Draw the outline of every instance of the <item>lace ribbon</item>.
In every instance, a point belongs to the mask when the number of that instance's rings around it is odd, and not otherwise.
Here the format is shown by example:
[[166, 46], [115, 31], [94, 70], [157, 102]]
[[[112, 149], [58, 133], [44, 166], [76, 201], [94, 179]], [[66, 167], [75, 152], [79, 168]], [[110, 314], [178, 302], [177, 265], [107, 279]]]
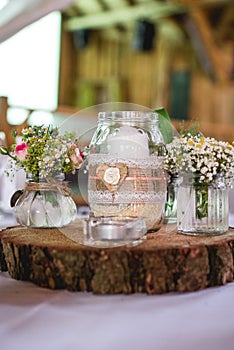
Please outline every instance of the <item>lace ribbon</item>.
[[72, 193], [71, 189], [67, 186], [67, 182], [59, 182], [55, 180], [52, 178], [47, 178], [46, 177], [45, 182], [29, 182], [25, 184], [25, 186], [24, 190], [27, 191], [39, 191], [41, 190], [46, 191], [50, 191], [57, 190], [63, 195], [69, 197]]

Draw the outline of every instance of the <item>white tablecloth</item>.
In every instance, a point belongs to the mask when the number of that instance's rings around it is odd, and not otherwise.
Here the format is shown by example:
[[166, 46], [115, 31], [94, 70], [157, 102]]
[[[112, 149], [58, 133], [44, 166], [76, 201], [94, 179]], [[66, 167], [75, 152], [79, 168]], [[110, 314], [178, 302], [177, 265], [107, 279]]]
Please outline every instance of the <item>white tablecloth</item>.
[[[102, 296], [89, 293], [83, 293], [43, 289], [31, 283], [13, 280], [6, 272], [0, 272], [0, 350], [96, 350], [234, 350], [234, 283], [190, 293], [174, 293], [149, 296], [144, 294], [122, 295], [108, 295]], [[14, 217], [8, 214], [0, 221], [0, 226], [5, 227], [14, 223]], [[85, 215], [82, 209], [80, 216]]]
[[71, 292], [59, 290], [55, 291], [41, 288], [31, 283], [13, 280], [7, 273], [0, 272], [0, 350], [9, 350], [13, 349], [22, 350], [71, 350], [75, 349], [94, 350], [183, 350], [234, 350], [234, 283], [191, 293], [155, 295], [151, 296], [142, 294], [124, 295], [107, 295], [103, 296], [86, 293]]

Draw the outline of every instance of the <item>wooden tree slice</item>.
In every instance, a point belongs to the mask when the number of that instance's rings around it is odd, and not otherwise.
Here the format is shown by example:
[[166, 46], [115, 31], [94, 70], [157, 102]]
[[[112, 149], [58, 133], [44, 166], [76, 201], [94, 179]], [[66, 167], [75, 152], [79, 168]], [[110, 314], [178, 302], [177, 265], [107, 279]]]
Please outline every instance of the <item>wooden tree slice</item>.
[[[6, 266], [12, 278], [32, 282], [40, 286], [55, 289], [65, 289], [73, 291], [89, 291], [100, 294], [129, 293], [139, 292], [143, 293], [154, 294], [176, 291], [183, 292], [196, 290], [213, 286], [222, 285], [233, 281], [234, 230], [230, 230], [224, 235], [204, 237], [180, 235], [175, 230], [171, 231], [168, 224], [155, 234], [149, 235], [147, 239], [140, 245], [130, 248], [125, 246], [116, 248], [106, 249], [91, 248], [79, 244], [68, 238], [58, 229], [36, 229], [21, 227], [8, 228], [0, 232], [1, 243], [0, 250], [0, 257], [2, 270]], [[71, 232], [82, 234], [80, 222], [67, 228]]]

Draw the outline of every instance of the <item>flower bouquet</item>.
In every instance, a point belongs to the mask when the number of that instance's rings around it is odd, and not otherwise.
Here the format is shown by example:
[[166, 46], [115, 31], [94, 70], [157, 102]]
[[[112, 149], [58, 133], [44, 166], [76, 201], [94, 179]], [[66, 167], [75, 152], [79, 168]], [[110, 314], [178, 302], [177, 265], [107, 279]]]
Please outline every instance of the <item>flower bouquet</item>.
[[70, 133], [66, 132], [63, 136], [59, 134], [58, 128], [54, 128], [42, 126], [32, 126], [22, 130], [20, 135], [13, 131], [13, 135], [15, 142], [11, 147], [10, 152], [7, 147], [1, 146], [0, 149], [0, 154], [7, 155], [10, 157], [10, 161], [8, 169], [6, 169], [6, 173], [10, 176], [14, 174], [16, 170], [23, 169], [26, 173], [30, 173], [35, 181], [39, 181], [40, 177], [52, 177], [56, 175], [56, 173], [74, 173], [81, 165], [83, 161], [83, 155], [80, 149], [76, 143], [76, 137], [75, 133]]
[[13, 134], [15, 142], [9, 150], [5, 147], [0, 147], [0, 153], [9, 156], [9, 163], [5, 171], [8, 176], [13, 177], [16, 171], [22, 169], [27, 173], [27, 181], [25, 185], [24, 191], [18, 191], [12, 198], [12, 204], [17, 221], [23, 225], [35, 227], [59, 227], [69, 224], [76, 216], [76, 206], [71, 197], [71, 192], [64, 180], [64, 174], [75, 173], [80, 167], [83, 161], [84, 156], [77, 144], [75, 133], [66, 133], [60, 136], [58, 128], [54, 128], [42, 126], [31, 126], [22, 130], [21, 135], [17, 135], [16, 131]]
[[173, 174], [179, 173], [182, 181], [179, 187], [177, 201], [178, 205], [177, 212], [177, 218], [178, 230], [182, 232], [189, 232], [194, 234], [200, 232], [220, 233], [226, 231], [228, 227], [228, 193], [233, 177], [234, 155], [234, 148], [230, 143], [216, 140], [214, 138], [188, 134], [182, 137], [173, 139], [172, 143], [167, 145], [167, 153], [165, 161], [165, 166], [168, 171]]

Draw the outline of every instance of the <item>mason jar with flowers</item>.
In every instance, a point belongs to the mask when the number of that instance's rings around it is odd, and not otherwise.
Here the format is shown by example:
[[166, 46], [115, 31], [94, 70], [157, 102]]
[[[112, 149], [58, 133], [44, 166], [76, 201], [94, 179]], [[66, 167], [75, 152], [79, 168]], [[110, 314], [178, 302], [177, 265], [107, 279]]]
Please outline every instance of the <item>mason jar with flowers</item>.
[[52, 227], [62, 227], [67, 225], [73, 221], [76, 217], [77, 213], [76, 205], [72, 198], [70, 189], [64, 180], [67, 173], [75, 173], [80, 167], [83, 161], [83, 154], [77, 144], [75, 133], [66, 133], [60, 136], [58, 128], [47, 127], [43, 126], [31, 126], [22, 130], [19, 136], [15, 131], [13, 134], [15, 141], [10, 150], [6, 147], [0, 147], [0, 153], [9, 156], [9, 163], [5, 173], [12, 178], [17, 170], [22, 169], [26, 172], [26, 181], [24, 189], [15, 193], [12, 198], [11, 203], [14, 208], [14, 212], [17, 222], [22, 225], [32, 227], [41, 227], [45, 228]]
[[174, 139], [171, 143], [167, 145], [167, 153], [165, 163], [167, 170], [177, 172], [180, 176], [180, 184], [178, 188], [177, 199], [177, 224], [179, 233], [195, 235], [207, 235], [221, 234], [227, 231], [229, 226], [229, 208], [228, 193], [233, 179], [234, 151], [233, 145], [227, 142], [219, 141], [213, 138], [189, 134], [183, 137]]

